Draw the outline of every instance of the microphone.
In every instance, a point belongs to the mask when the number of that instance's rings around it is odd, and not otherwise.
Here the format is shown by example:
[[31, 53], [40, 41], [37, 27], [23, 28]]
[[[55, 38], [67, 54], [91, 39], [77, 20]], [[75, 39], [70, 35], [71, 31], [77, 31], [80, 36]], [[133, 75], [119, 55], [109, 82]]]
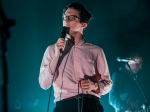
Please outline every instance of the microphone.
[[61, 38], [64, 38], [65, 40], [66, 35], [68, 32], [68, 30], [69, 28], [65, 26], [63, 26], [61, 32]]
[[136, 62], [134, 60], [128, 59], [121, 59], [118, 57], [117, 56], [117, 61], [122, 62]]
[[[64, 38], [65, 40], [66, 35], [68, 32], [68, 30], [69, 28], [65, 26], [63, 26], [61, 30], [61, 38]], [[62, 53], [62, 49], [60, 49], [60, 53]]]

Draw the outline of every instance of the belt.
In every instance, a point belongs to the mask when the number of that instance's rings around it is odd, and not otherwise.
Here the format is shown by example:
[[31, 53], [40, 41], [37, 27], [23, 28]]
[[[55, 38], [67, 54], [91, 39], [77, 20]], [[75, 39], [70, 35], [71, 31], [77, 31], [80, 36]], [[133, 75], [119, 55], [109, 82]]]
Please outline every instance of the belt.
[[78, 95], [73, 96], [65, 99], [64, 100], [74, 99], [83, 98], [81, 97], [86, 98], [92, 98], [100, 100], [98, 99], [100, 98], [94, 95], [88, 94], [79, 94], [79, 98]]

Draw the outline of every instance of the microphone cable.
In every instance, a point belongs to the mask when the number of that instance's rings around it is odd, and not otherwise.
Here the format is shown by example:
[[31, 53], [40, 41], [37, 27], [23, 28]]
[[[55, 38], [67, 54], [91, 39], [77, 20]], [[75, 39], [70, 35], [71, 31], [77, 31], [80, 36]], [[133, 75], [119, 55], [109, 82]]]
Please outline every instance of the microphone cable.
[[[49, 97], [48, 104], [47, 112], [49, 111], [49, 107], [51, 94], [52, 86], [56, 72], [56, 70], [57, 70], [60, 59], [60, 55], [59, 58], [54, 72], [51, 84]], [[67, 32], [68, 34], [69, 28], [65, 26], [64, 26], [63, 26], [61, 30], [61, 37], [65, 39]], [[60, 49], [60, 53], [62, 53], [62, 49]]]
[[[55, 70], [53, 76], [51, 84], [49, 97], [48, 104], [47, 112], [49, 112], [50, 102], [51, 95], [52, 85], [54, 81], [54, 76], [55, 78], [56, 71], [58, 68], [59, 63], [60, 59], [60, 57], [59, 57]], [[62, 52], [62, 51], [61, 50], [61, 52]], [[69, 55], [68, 54], [68, 56], [69, 56]], [[68, 60], [68, 57], [67, 58]], [[66, 59], [66, 61], [67, 61], [67, 60]]]
[[[49, 109], [50, 105], [49, 107], [50, 102], [51, 92], [52, 85], [54, 81], [54, 76], [55, 78], [56, 71], [58, 68], [58, 66], [60, 62], [60, 57], [59, 57], [57, 65], [54, 72], [51, 84], [49, 97], [48, 104], [47, 112], [49, 112]], [[66, 58], [66, 60], [64, 68], [66, 65], [67, 61], [70, 54], [70, 49], [68, 52], [67, 60]], [[60, 98], [61, 100], [61, 96], [60, 94]], [[61, 50], [61, 52], [62, 52], [62, 51]]]
[[52, 85], [54, 81], [55, 73], [56, 75], [56, 69], [58, 68], [59, 60], [60, 62], [60, 57], [59, 57], [57, 65], [54, 72], [51, 84], [49, 97], [48, 100], [48, 105], [47, 112], [49, 112], [50, 103], [51, 93], [52, 89]]
[[79, 99], [80, 95], [79, 97], [79, 90], [80, 82], [79, 80], [78, 86], [78, 112], [80, 112], [80, 104], [79, 103], [80, 103]]
[[[82, 112], [83, 111], [83, 97], [84, 97], [83, 91], [82, 91], [82, 94], [80, 98], [79, 89], [81, 84], [80, 83], [81, 83], [81, 80], [79, 81], [79, 83], [78, 83], [78, 112]], [[99, 108], [96, 101], [97, 99], [94, 96], [93, 99], [95, 103], [96, 108], [97, 112], [101, 112], [99, 111]], [[79, 100], [81, 98], [81, 107], [80, 107], [80, 100]], [[80, 109], [81, 108], [81, 109]]]
[[80, 85], [81, 81], [81, 79], [78, 84], [78, 112], [82, 112], [83, 108], [83, 99], [84, 95], [82, 90], [81, 101], [81, 110], [80, 107], [80, 97], [79, 90], [81, 83]]

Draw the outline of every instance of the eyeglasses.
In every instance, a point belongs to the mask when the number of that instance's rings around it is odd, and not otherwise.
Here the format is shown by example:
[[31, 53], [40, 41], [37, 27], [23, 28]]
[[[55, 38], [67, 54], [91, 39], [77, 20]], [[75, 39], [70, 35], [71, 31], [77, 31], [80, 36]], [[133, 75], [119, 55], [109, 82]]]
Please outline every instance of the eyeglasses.
[[63, 21], [66, 17], [69, 21], [74, 21], [76, 17], [77, 18], [80, 19], [80, 18], [74, 15], [70, 15], [70, 16], [63, 15], [62, 18]]

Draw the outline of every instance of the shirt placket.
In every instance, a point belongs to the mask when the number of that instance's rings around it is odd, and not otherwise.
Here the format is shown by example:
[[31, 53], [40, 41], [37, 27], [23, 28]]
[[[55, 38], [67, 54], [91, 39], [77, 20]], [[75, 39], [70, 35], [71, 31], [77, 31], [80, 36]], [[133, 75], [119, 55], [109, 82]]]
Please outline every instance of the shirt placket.
[[75, 46], [73, 46], [73, 57], [74, 69], [74, 74], [76, 77], [76, 63], [77, 65], [76, 60], [76, 55], [75, 50]]
[[74, 46], [74, 48], [72, 49], [74, 49], [73, 53], [74, 61], [73, 59], [74, 63], [74, 74], [78, 82], [79, 77], [80, 78], [81, 78], [78, 70], [79, 62], [77, 55], [76, 46]]

